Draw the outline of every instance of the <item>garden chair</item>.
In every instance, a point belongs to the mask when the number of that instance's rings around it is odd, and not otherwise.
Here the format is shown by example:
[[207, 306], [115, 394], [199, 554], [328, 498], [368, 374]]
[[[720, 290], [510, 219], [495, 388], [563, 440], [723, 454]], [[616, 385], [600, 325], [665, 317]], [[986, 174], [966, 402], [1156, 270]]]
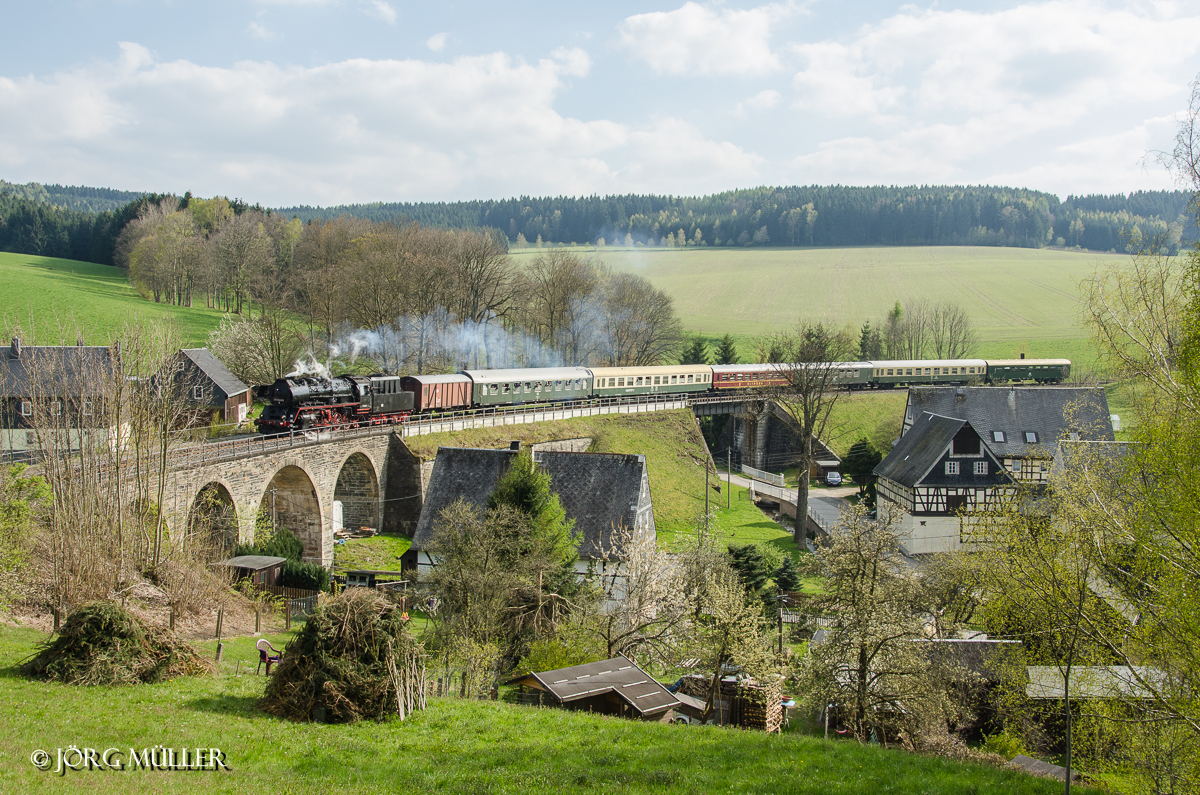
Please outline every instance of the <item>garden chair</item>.
[[282, 656], [280, 652], [274, 648], [265, 637], [257, 641], [256, 646], [259, 652], [259, 663], [255, 670], [257, 675], [263, 664], [266, 663], [266, 674], [270, 676], [272, 664], [279, 662]]

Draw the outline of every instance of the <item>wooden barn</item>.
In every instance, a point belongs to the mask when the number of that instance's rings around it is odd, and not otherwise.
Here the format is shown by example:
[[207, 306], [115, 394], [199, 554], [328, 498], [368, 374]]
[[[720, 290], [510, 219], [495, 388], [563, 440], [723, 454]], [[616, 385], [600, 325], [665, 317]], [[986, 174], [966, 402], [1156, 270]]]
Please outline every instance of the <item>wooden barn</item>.
[[671, 722], [675, 708], [680, 705], [679, 700], [655, 679], [623, 655], [608, 660], [531, 674], [511, 680], [508, 684], [518, 685], [525, 696], [536, 695], [537, 699], [523, 698], [525, 702], [646, 721]]
[[235, 580], [248, 579], [255, 585], [275, 586], [286, 560], [281, 557], [254, 555], [242, 555], [212, 564], [216, 566], [228, 567], [235, 570]]

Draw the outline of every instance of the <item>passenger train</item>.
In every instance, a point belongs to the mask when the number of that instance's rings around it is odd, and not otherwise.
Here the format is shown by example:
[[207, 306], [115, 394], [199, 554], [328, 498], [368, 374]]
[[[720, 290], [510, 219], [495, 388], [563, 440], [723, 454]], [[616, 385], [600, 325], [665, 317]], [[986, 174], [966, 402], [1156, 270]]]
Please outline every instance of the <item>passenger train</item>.
[[[463, 370], [456, 374], [400, 376], [389, 375], [285, 378], [256, 388], [256, 395], [267, 404], [256, 423], [260, 433], [286, 433], [309, 428], [393, 424], [415, 414], [595, 398], [763, 389], [785, 385], [793, 365], [765, 364], [673, 365], [638, 367], [572, 367], [483, 370]], [[959, 359], [955, 360], [864, 361], [837, 363], [837, 384], [850, 390], [881, 389], [919, 385], [995, 384], [1012, 382], [1059, 383], [1069, 378], [1071, 362], [1065, 359], [1020, 359], [1006, 360]]]

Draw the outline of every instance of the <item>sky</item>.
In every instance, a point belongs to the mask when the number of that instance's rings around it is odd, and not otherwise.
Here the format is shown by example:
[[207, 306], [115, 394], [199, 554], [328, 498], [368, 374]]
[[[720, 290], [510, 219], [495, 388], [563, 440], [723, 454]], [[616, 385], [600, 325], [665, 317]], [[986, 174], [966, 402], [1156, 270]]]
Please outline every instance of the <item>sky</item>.
[[0, 6], [0, 179], [235, 197], [272, 206], [629, 193], [695, 195], [762, 185], [987, 184], [1040, 189], [1061, 196], [1177, 187], [1153, 154], [1171, 148], [1200, 67], [1200, 3], [1079, 0], [898, 3], [879, 0], [800, 0], [796, 2], [497, 2], [370, 0], [41, 0]]

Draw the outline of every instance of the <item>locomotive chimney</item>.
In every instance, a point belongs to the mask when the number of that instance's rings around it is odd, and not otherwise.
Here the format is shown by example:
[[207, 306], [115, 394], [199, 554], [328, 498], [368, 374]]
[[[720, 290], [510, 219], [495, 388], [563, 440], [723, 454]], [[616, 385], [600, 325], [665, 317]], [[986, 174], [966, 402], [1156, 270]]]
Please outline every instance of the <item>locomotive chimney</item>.
[[1021, 352], [1019, 356], [1020, 359], [1025, 359], [1025, 353], [1023, 352]]

